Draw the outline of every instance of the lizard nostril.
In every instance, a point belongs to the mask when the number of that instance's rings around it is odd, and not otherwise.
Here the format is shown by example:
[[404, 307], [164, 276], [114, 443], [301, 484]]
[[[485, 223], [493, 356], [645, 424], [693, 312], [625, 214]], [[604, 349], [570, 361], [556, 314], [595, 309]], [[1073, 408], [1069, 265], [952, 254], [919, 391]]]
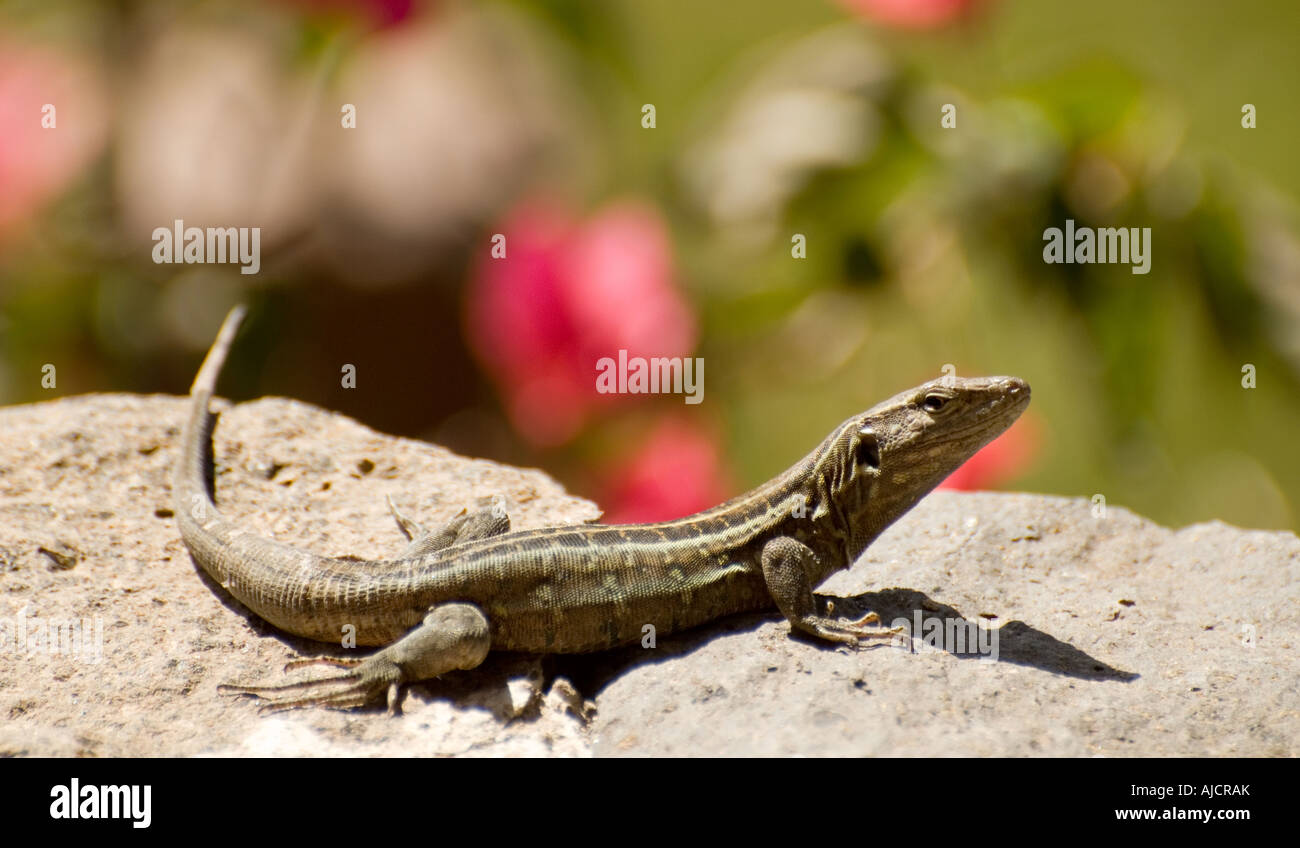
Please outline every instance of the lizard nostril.
[[1023, 379], [1014, 377], [1006, 379], [1006, 390], [1009, 395], [1017, 395], [1023, 393], [1027, 395], [1029, 392], [1029, 385]]

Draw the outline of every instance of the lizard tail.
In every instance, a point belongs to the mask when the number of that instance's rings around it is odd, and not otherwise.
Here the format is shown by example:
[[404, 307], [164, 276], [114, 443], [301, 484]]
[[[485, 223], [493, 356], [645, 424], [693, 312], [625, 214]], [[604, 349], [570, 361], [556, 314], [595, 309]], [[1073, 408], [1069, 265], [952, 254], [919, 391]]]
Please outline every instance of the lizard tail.
[[233, 341], [247, 313], [246, 307], [242, 304], [234, 307], [228, 314], [194, 381], [191, 390], [191, 398], [204, 394], [210, 397], [214, 393], [217, 378], [223, 366]]
[[208, 406], [215, 391], [216, 383], [234, 339], [247, 312], [246, 307], [238, 305], [229, 312], [192, 385], [190, 416], [182, 438], [181, 454], [173, 487], [175, 509], [183, 527], [192, 517], [192, 511], [202, 506], [215, 510], [213, 499], [212, 434], [216, 421]]

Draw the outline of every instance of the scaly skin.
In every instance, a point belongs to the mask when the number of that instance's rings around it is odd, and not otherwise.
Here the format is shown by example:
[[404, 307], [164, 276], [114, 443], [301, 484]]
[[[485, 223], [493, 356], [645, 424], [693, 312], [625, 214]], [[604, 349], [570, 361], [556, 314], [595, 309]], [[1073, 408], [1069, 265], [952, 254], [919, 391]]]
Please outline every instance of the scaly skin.
[[362, 705], [387, 689], [390, 710], [395, 709], [401, 684], [480, 664], [490, 649], [543, 653], [578, 653], [612, 648], [642, 639], [647, 624], [663, 635], [739, 612], [777, 607], [795, 628], [828, 640], [851, 643], [894, 635], [894, 630], [869, 626], [875, 618], [849, 623], [818, 614], [811, 591], [834, 572], [848, 568], [877, 536], [980, 448], [1009, 427], [1029, 401], [1029, 386], [1017, 377], [945, 378], [908, 390], [844, 422], [798, 464], [748, 493], [688, 518], [645, 525], [555, 527], [512, 533], [500, 507], [463, 515], [432, 534], [394, 511], [402, 531], [414, 539], [404, 555], [393, 560], [369, 561], [324, 557], [254, 535], [221, 516], [213, 501], [211, 396], [244, 312], [239, 307], [229, 315], [195, 382], [174, 487], [175, 511], [183, 540], [202, 569], [251, 610], [283, 631], [335, 643], [351, 625], [358, 645], [388, 645], [366, 660], [320, 660], [350, 669], [335, 676], [280, 687], [223, 687], [225, 691], [262, 696], [271, 708]]

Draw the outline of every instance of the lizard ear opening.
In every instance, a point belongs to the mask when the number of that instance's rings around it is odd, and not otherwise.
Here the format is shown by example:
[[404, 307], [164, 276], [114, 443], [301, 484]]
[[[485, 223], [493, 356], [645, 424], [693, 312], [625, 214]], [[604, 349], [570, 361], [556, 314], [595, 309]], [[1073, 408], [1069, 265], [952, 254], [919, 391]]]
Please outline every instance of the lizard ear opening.
[[869, 428], [864, 428], [858, 433], [859, 439], [856, 454], [857, 465], [868, 468], [872, 471], [879, 471], [880, 463], [879, 441], [873, 431]]

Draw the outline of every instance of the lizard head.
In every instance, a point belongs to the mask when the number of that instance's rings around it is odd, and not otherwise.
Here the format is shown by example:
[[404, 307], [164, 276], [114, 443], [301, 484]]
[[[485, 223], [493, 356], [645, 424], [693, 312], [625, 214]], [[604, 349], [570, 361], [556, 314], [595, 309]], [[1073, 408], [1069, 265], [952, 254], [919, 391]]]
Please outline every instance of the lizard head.
[[901, 393], [846, 421], [823, 445], [817, 485], [845, 547], [848, 566], [874, 538], [985, 445], [1002, 433], [1016, 420], [1030, 400], [1030, 388], [1023, 379], [1012, 377], [959, 378], [946, 376]]

